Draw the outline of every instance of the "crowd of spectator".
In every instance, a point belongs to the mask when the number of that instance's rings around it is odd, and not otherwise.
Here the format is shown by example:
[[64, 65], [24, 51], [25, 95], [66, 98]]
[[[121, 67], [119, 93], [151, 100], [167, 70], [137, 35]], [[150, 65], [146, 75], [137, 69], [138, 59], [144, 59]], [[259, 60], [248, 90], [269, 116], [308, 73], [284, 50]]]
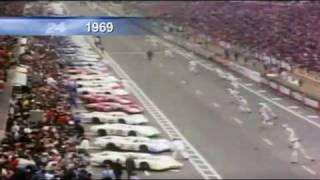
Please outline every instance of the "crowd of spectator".
[[79, 152], [76, 147], [84, 137], [84, 128], [71, 116], [70, 109], [70, 104], [66, 102], [67, 92], [60, 71], [56, 63], [56, 55], [54, 50], [57, 45], [57, 38], [45, 38], [33, 38], [29, 39], [28, 47], [25, 53], [20, 56], [19, 60], [20, 64], [25, 65], [31, 68], [30, 74], [31, 80], [27, 88], [24, 88], [20, 91], [13, 92], [10, 102], [10, 106], [5, 137], [2, 141], [0, 154], [1, 160], [0, 170], [1, 179], [58, 179], [90, 179], [91, 175], [87, 169], [89, 162], [89, 155], [85, 152]]
[[151, 2], [135, 3], [136, 6], [144, 10], [150, 15], [165, 17], [175, 24], [183, 26], [192, 27], [194, 34], [198, 33], [205, 34], [211, 37], [212, 41], [219, 42], [223, 41], [236, 46], [244, 47], [254, 53], [265, 54], [268, 56], [273, 57], [281, 61], [285, 61], [293, 65], [313, 71], [320, 71], [320, 62], [319, 33], [320, 23], [318, 19], [320, 16], [320, 3], [316, 1], [265, 2], [219, 1], [202, 1], [186, 2], [178, 1], [176, 2]]
[[[4, 89], [6, 80], [7, 80], [7, 70], [10, 64], [10, 59], [12, 58], [14, 46], [16, 42], [17, 38], [9, 36], [1, 36], [0, 39], [0, 92]], [[4, 2], [0, 2], [0, 16], [10, 16], [21, 15], [23, 10], [24, 4], [26, 3], [22, 2], [16, 2], [10, 3]]]

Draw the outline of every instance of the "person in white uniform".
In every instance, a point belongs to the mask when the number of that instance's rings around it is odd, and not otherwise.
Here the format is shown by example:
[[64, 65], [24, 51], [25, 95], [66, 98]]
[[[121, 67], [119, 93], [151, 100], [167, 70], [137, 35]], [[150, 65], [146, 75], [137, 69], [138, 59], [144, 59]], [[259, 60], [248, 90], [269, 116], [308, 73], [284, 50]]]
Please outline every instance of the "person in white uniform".
[[173, 57], [173, 55], [172, 51], [171, 51], [168, 49], [167, 48], [164, 52], [165, 56], [169, 57]]
[[226, 75], [225, 72], [218, 68], [215, 69], [215, 70], [218, 75], [221, 79], [226, 79]]
[[232, 79], [230, 85], [231, 83], [231, 86], [235, 89], [239, 89], [240, 86], [238, 80], [236, 79]]
[[265, 103], [259, 103], [259, 113], [261, 114], [262, 118], [263, 122], [262, 120], [263, 125], [274, 125], [274, 124], [273, 120], [277, 118], [277, 117], [270, 107]]
[[252, 112], [251, 108], [250, 108], [247, 100], [242, 96], [238, 96], [238, 98], [239, 108], [240, 112], [251, 113], [252, 113]]
[[312, 162], [316, 161], [310, 155], [306, 153], [305, 149], [303, 147], [300, 142], [302, 141], [297, 137], [297, 136], [294, 130], [287, 125], [288, 124], [283, 124], [282, 126], [285, 131], [289, 136], [288, 138], [290, 145], [289, 143], [289, 147], [292, 151], [291, 152], [291, 163], [294, 164], [298, 163], [298, 158], [300, 153], [305, 159], [312, 161], [310, 162]]
[[197, 73], [198, 72], [197, 63], [196, 61], [189, 61], [189, 71], [194, 72], [192, 73]]
[[227, 88], [229, 95], [230, 93], [231, 98], [230, 102], [233, 103], [237, 103], [238, 98], [239, 100], [239, 95], [240, 95], [239, 91], [235, 90], [237, 89], [231, 88]]
[[188, 156], [185, 150], [185, 146], [183, 142], [181, 141], [183, 140], [178, 139], [174, 138], [176, 139], [173, 139], [172, 144], [173, 156], [175, 159], [179, 159], [179, 155], [183, 157], [182, 158], [185, 160], [188, 160]]

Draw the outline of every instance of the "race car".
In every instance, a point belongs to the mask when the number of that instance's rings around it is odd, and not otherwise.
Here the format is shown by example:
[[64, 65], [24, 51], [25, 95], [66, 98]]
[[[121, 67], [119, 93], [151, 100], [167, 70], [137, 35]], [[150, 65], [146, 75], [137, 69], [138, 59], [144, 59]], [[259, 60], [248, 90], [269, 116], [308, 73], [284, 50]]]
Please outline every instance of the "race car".
[[80, 81], [76, 82], [76, 83], [80, 89], [82, 87], [87, 87], [91, 88], [96, 87], [103, 87], [111, 89], [115, 89], [124, 88], [124, 87], [121, 83], [117, 82], [110, 82], [110, 83], [103, 81]]
[[108, 124], [115, 123], [120, 123], [125, 124], [138, 125], [145, 124], [149, 122], [145, 116], [141, 114], [138, 114], [130, 115], [126, 113], [122, 112], [82, 112], [75, 114], [76, 115], [80, 118], [81, 122], [96, 123], [94, 124], [103, 123], [110, 123]]
[[101, 62], [102, 58], [98, 57], [95, 57], [83, 55], [78, 56], [80, 55], [71, 55], [73, 56], [67, 55], [68, 60], [66, 61], [73, 62]]
[[67, 66], [68, 64], [68, 66], [81, 67], [85, 66], [94, 67], [104, 66], [105, 64], [101, 62], [68, 62]]
[[90, 131], [97, 134], [99, 136], [115, 135], [118, 136], [137, 136], [152, 137], [157, 136], [160, 134], [159, 130], [151, 126], [141, 125], [137, 125], [117, 124], [103, 124], [101, 125], [94, 125], [90, 127]]
[[153, 155], [145, 153], [126, 152], [104, 151], [102, 152], [94, 153], [90, 154], [91, 156], [90, 161], [93, 166], [103, 166], [106, 164], [110, 164], [119, 160], [122, 165], [125, 166], [126, 159], [131, 158], [134, 160], [136, 170], [137, 169], [143, 170], [164, 171], [162, 170], [176, 169], [180, 168], [184, 165], [170, 156], [164, 155]]
[[122, 88], [116, 88], [114, 89], [106, 87], [81, 87], [83, 88], [78, 88], [77, 91], [78, 93], [83, 95], [88, 94], [107, 94], [119, 96], [127, 95], [131, 94], [129, 92]]
[[104, 70], [100, 70], [98, 71], [94, 69], [86, 68], [77, 68], [73, 69], [66, 69], [65, 71], [65, 75], [63, 76], [67, 77], [71, 75], [98, 75], [102, 74], [100, 75], [110, 74], [110, 71], [106, 69]]
[[[122, 104], [134, 104], [135, 102], [135, 100], [130, 96], [117, 96], [101, 94], [89, 94], [85, 95], [82, 95], [80, 96], [81, 100], [85, 102], [86, 103], [91, 103], [108, 102], [114, 102]], [[121, 83], [118, 88], [120, 88], [122, 87]], [[114, 85], [115, 86], [114, 88], [118, 87], [115, 85]]]
[[88, 110], [92, 110], [97, 111], [104, 112], [119, 111], [124, 112], [129, 114], [133, 114], [142, 113], [144, 110], [142, 106], [135, 104], [123, 104], [111, 102], [102, 102], [98, 103], [86, 104], [85, 106]]
[[106, 74], [90, 75], [83, 75], [81, 74], [77, 75], [73, 75], [68, 78], [72, 80], [83, 81], [98, 81], [115, 82], [120, 81], [119, 79], [114, 76], [111, 75], [107, 73]]
[[102, 136], [104, 137], [99, 137], [95, 138], [93, 144], [98, 147], [105, 149], [112, 150], [121, 150], [138, 151], [145, 152], [158, 153], [168, 151], [172, 149], [172, 144], [169, 140], [165, 139], [157, 139], [145, 137], [131, 137], [111, 136]]

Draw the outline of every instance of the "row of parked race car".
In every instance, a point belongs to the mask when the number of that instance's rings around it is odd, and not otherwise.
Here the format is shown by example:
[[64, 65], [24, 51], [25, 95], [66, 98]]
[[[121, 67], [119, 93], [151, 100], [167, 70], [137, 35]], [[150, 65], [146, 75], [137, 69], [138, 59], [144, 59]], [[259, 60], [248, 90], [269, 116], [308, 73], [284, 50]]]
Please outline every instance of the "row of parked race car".
[[64, 71], [66, 78], [73, 81], [77, 84], [77, 93], [86, 111], [84, 112], [74, 112], [74, 115], [79, 117], [81, 123], [90, 124], [89, 131], [96, 136], [92, 142], [93, 145], [103, 151], [90, 154], [92, 165], [100, 166], [106, 163], [115, 162], [118, 158], [124, 165], [127, 158], [133, 158], [137, 168], [144, 170], [163, 170], [175, 168], [181, 168], [183, 165], [171, 156], [167, 155], [154, 154], [170, 151], [174, 148], [170, 140], [158, 137], [161, 132], [155, 127], [148, 125], [149, 120], [144, 114], [144, 109], [131, 94], [122, 79], [115, 76], [110, 68], [96, 52], [94, 52], [90, 45], [80, 38], [73, 37], [68, 39], [67, 46], [59, 49], [63, 52], [63, 58], [68, 60], [67, 65]]

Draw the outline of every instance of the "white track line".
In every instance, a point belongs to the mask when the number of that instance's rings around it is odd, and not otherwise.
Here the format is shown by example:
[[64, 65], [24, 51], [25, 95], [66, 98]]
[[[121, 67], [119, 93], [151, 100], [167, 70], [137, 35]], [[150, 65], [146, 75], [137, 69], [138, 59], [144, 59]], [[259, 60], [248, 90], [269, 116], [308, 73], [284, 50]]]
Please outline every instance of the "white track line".
[[234, 121], [240, 125], [244, 124], [243, 123], [243, 121], [237, 118], [233, 118]]
[[278, 101], [282, 99], [278, 97], [274, 97], [272, 98], [271, 99], [271, 100], [276, 101]]
[[316, 172], [310, 168], [304, 165], [301, 166], [301, 167], [308, 172], [313, 175], [316, 175]]
[[266, 93], [268, 91], [261, 89], [256, 92], [262, 93]]
[[[187, 149], [195, 155], [201, 162], [202, 166], [191, 157], [189, 161], [194, 167], [201, 175], [205, 179], [222, 179], [222, 177], [212, 166], [195, 148], [182, 134], [172, 123], [168, 118], [147, 96], [137, 85], [130, 77], [116, 62], [108, 53], [102, 53], [99, 49], [95, 48], [99, 54], [105, 58], [105, 60], [109, 60], [110, 64], [113, 68], [116, 73], [123, 78], [127, 79], [132, 85], [133, 93], [140, 101], [146, 109], [153, 117], [161, 127], [167, 134], [169, 138], [178, 137], [183, 141]], [[173, 134], [167, 131], [165, 126], [163, 122], [169, 126], [176, 132]], [[86, 37], [91, 44], [93, 48], [94, 46], [93, 40], [88, 37]], [[201, 168], [204, 164], [206, 168]]]
[[254, 85], [251, 83], [247, 83], [246, 82], [245, 86], [249, 87]]
[[317, 115], [308, 115], [307, 117], [311, 119], [316, 119], [320, 117]]
[[288, 106], [289, 109], [299, 109], [299, 107], [297, 106]]
[[272, 141], [266, 138], [262, 138], [264, 142], [271, 146], [273, 145]]

